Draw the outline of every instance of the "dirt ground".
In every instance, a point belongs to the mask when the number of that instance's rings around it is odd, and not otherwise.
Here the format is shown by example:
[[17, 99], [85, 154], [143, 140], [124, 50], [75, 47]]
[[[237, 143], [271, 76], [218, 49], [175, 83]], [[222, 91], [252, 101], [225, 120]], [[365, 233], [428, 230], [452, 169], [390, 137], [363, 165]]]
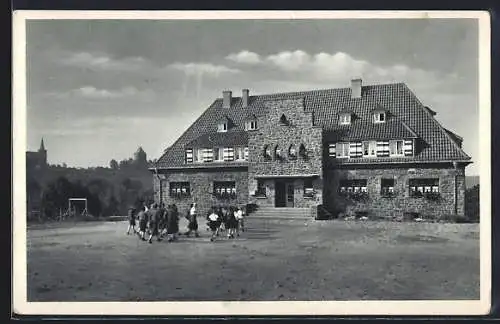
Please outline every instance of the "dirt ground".
[[247, 222], [248, 230], [238, 238], [231, 240], [224, 238], [212, 243], [204, 226], [200, 226], [201, 238], [183, 238], [174, 243], [158, 242], [151, 244], [140, 241], [135, 235], [125, 236], [127, 222], [96, 222], [57, 226], [38, 225], [28, 228], [28, 301], [191, 301], [222, 300], [368, 300], [479, 299], [479, 229], [477, 224], [444, 224], [328, 221], [266, 220], [249, 218]]

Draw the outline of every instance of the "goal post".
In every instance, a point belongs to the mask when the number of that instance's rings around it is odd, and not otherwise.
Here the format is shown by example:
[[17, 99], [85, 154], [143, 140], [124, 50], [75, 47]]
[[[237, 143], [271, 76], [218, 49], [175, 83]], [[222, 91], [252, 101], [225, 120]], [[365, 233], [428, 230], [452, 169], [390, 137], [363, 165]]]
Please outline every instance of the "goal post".
[[80, 204], [80, 207], [83, 202], [83, 208], [80, 213], [80, 215], [87, 216], [88, 214], [88, 205], [87, 198], [69, 198], [68, 201], [68, 215], [76, 216], [76, 205]]

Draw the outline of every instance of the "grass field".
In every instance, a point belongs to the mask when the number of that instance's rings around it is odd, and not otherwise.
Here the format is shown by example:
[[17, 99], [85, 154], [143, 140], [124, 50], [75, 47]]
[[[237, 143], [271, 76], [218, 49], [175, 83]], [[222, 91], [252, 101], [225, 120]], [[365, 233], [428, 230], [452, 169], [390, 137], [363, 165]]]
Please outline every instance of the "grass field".
[[214, 243], [210, 242], [208, 232], [201, 226], [201, 238], [182, 238], [176, 243], [156, 242], [149, 244], [138, 240], [137, 236], [125, 236], [126, 222], [93, 222], [69, 225], [36, 225], [28, 229], [28, 301], [138, 301], [275, 300], [364, 300], [479, 299], [479, 228], [477, 224], [446, 224], [322, 221], [311, 221], [306, 224], [299, 220], [275, 221], [250, 218], [247, 222], [249, 229], [234, 240], [222, 239]]

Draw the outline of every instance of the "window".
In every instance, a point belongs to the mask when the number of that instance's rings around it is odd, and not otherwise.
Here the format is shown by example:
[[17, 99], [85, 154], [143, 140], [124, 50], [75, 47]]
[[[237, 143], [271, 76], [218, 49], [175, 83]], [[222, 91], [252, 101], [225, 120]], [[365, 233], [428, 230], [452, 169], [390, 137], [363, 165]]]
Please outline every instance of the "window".
[[381, 179], [381, 195], [386, 196], [390, 196], [394, 194], [394, 185], [395, 181], [392, 177], [392, 179]]
[[423, 194], [429, 193], [433, 193], [438, 194], [439, 192], [439, 179], [437, 178], [429, 178], [425, 179], [421, 178], [422, 179], [410, 179], [409, 182], [410, 196], [415, 197], [421, 197], [425, 195]]
[[232, 199], [236, 198], [236, 191], [235, 182], [233, 181], [218, 181], [214, 182], [213, 192], [214, 196], [220, 199]]
[[260, 179], [258, 179], [257, 182], [257, 189], [255, 195], [258, 196], [262, 197], [266, 197], [267, 193], [266, 192], [266, 187], [264, 181]]
[[374, 122], [377, 123], [382, 123], [386, 121], [386, 113], [384, 112], [377, 112], [373, 114], [374, 118]]
[[194, 149], [193, 152], [193, 161], [196, 163], [202, 163], [204, 161], [203, 150], [204, 149]]
[[363, 148], [362, 146], [363, 157], [372, 157], [376, 156], [376, 141], [367, 141], [362, 143]]
[[339, 123], [342, 125], [347, 125], [351, 123], [351, 115], [349, 114], [341, 114], [339, 117]]
[[348, 158], [349, 156], [349, 143], [337, 143], [336, 146], [336, 157], [339, 158]]
[[280, 118], [280, 124], [285, 125], [289, 125], [289, 122], [284, 114], [282, 114]]
[[274, 151], [275, 153], [275, 159], [281, 159], [282, 157], [281, 152], [281, 148], [280, 150], [279, 146], [276, 146]]
[[217, 147], [213, 149], [213, 157], [214, 161], [221, 162], [224, 160], [223, 151], [223, 149], [219, 147]]
[[354, 179], [352, 180], [341, 180], [340, 183], [339, 192], [342, 193], [350, 193], [367, 192], [367, 180], [365, 179]]
[[294, 144], [291, 144], [288, 151], [289, 157], [291, 159], [296, 159], [297, 157], [297, 152]]
[[188, 182], [170, 182], [169, 185], [169, 193], [170, 197], [172, 197], [179, 198], [190, 197], [191, 192], [190, 191], [190, 183]]
[[251, 120], [253, 121], [247, 121], [246, 124], [246, 129], [249, 130], [256, 130], [257, 128], [257, 121], [255, 120]]
[[301, 144], [299, 148], [299, 155], [304, 158], [307, 158], [307, 151], [305, 146], [303, 145], [305, 144]]
[[263, 155], [265, 159], [270, 159], [271, 157], [271, 150], [269, 145], [266, 145], [264, 146]]
[[389, 150], [390, 156], [402, 156], [404, 155], [404, 151], [403, 147], [404, 145], [404, 141], [400, 140], [395, 140], [397, 141], [390, 141], [389, 144]]
[[239, 161], [245, 160], [245, 154], [244, 147], [236, 147], [235, 150], [235, 160], [241, 160]]
[[227, 132], [228, 128], [228, 124], [227, 122], [223, 122], [223, 123], [218, 124], [218, 132]]
[[309, 178], [308, 179], [304, 179], [304, 197], [307, 197], [312, 198], [314, 195], [313, 180]]

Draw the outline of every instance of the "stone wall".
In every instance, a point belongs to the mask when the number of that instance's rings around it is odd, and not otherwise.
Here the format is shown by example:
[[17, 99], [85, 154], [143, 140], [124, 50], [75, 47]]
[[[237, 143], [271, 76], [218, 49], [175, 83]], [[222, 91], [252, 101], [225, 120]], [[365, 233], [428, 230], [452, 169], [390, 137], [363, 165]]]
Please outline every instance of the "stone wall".
[[[166, 204], [176, 204], [181, 214], [185, 214], [191, 203], [196, 202], [201, 216], [204, 217], [212, 206], [220, 206], [224, 205], [241, 206], [246, 205], [248, 201], [248, 174], [245, 168], [237, 170], [214, 169], [212, 170], [193, 170], [177, 171], [162, 173], [166, 179], [158, 180], [156, 176], [153, 176], [155, 196], [155, 202], [160, 202], [160, 181], [161, 183], [161, 201]], [[235, 181], [236, 189], [236, 199], [224, 200], [219, 199], [212, 195], [213, 191], [213, 186], [215, 181]], [[171, 197], [169, 193], [169, 182], [189, 182], [190, 186], [191, 196], [182, 198], [175, 197]]]
[[[445, 214], [454, 214], [456, 205], [456, 214], [464, 215], [465, 176], [464, 167], [455, 169], [451, 166], [421, 168], [392, 168], [387, 166], [383, 168], [330, 169], [325, 171], [325, 197], [324, 204], [330, 211], [339, 211], [348, 215], [353, 215], [357, 211], [367, 211], [372, 215], [380, 217], [390, 217], [399, 216], [406, 212], [416, 212], [425, 217], [435, 217]], [[409, 182], [413, 178], [439, 178], [440, 200], [432, 201], [425, 198], [418, 198], [410, 197]], [[367, 188], [369, 199], [365, 202], [354, 202], [339, 195], [339, 183], [341, 179], [367, 179]], [[381, 195], [381, 178], [395, 178], [394, 189], [396, 195], [392, 198], [386, 198]]]
[[[322, 197], [323, 174], [322, 169], [323, 154], [322, 141], [322, 129], [313, 125], [312, 114], [304, 111], [303, 98], [265, 102], [269, 112], [266, 116], [258, 117], [258, 129], [249, 133], [249, 144], [248, 191], [252, 194], [257, 188], [257, 180], [259, 176], [277, 175], [281, 176], [288, 175], [293, 176], [309, 174], [316, 174], [319, 176], [312, 182], [317, 195], [312, 199], [303, 197], [303, 179], [297, 179], [293, 180], [295, 186], [294, 193], [294, 201], [295, 207], [310, 207], [321, 203]], [[250, 197], [250, 202], [265, 206], [275, 206], [274, 187], [275, 183], [273, 178], [265, 181], [267, 188], [267, 198], [260, 198]], [[283, 158], [267, 160], [263, 155], [265, 145], [269, 145], [273, 156], [276, 144], [280, 147]], [[296, 159], [290, 158], [288, 153], [291, 145], [295, 147], [297, 155]], [[306, 157], [300, 156], [299, 151], [301, 143], [306, 147]], [[283, 125], [280, 121], [282, 114], [286, 117], [288, 124]]]

